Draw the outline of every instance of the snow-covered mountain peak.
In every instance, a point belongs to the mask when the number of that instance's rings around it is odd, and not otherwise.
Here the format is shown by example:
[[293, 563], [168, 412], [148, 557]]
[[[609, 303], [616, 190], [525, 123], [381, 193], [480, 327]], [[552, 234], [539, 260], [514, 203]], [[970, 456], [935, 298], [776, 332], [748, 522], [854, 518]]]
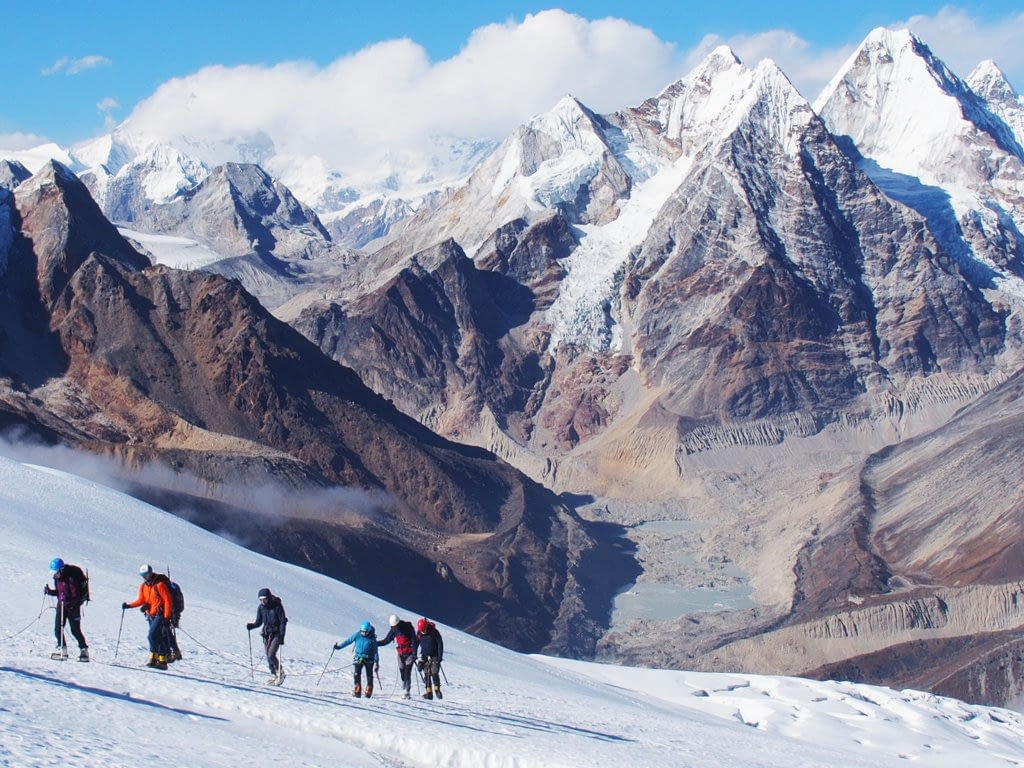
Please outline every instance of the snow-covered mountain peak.
[[74, 160], [73, 168], [77, 171], [102, 169], [106, 174], [113, 176], [134, 159], [162, 143], [154, 138], [135, 133], [130, 120], [116, 127], [112, 132], [78, 143], [71, 148], [70, 153]]
[[962, 164], [954, 160], [963, 154], [967, 145], [977, 146], [982, 131], [992, 134], [998, 144], [1007, 144], [1006, 136], [969, 87], [934, 56], [925, 44], [905, 30], [875, 30], [852, 56], [815, 102], [815, 109], [822, 116], [833, 133], [849, 137], [862, 153], [880, 166], [902, 174], [919, 177], [923, 183], [934, 185], [963, 178]]
[[68, 151], [54, 143], [50, 142], [25, 150], [4, 150], [0, 147], [0, 157], [20, 163], [31, 173], [35, 173], [51, 160], [55, 160], [71, 167], [74, 163]]
[[597, 117], [574, 97], [566, 95], [551, 110], [536, 116], [515, 131], [494, 155], [501, 158], [491, 189], [492, 197], [499, 198], [512, 186], [531, 209], [540, 210], [575, 201], [581, 187], [598, 174], [600, 167], [611, 155]]
[[989, 59], [979, 63], [966, 79], [967, 83], [973, 91], [990, 103], [994, 101], [1015, 101], [1019, 98], [1017, 93], [1004, 74], [994, 61]]
[[1018, 145], [1024, 147], [1024, 97], [1019, 95], [996, 64], [989, 59], [980, 63], [965, 80], [971, 89], [987, 103], [988, 108], [1010, 128]]
[[549, 111], [534, 117], [524, 126], [526, 130], [542, 133], [554, 140], [564, 149], [568, 147], [577, 147], [581, 149], [596, 149], [595, 141], [604, 146], [596, 134], [595, 125], [596, 116], [575, 97], [567, 94]]
[[742, 124], [752, 119], [762, 123], [777, 140], [790, 151], [795, 151], [793, 126], [803, 126], [814, 117], [809, 105], [774, 62], [764, 59], [754, 70], [747, 66], [726, 46], [720, 46], [710, 54], [685, 78], [662, 91], [656, 101], [659, 127], [667, 139], [678, 143], [683, 157], [691, 157], [708, 146], [726, 138]]

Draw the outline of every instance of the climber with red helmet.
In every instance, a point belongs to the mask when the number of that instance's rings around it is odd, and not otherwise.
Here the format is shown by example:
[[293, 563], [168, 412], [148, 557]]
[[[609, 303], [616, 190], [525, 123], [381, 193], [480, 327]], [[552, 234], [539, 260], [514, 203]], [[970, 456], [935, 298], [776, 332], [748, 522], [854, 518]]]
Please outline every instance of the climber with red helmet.
[[419, 650], [420, 658], [417, 664], [425, 684], [426, 691], [422, 696], [427, 699], [443, 698], [440, 686], [440, 671], [443, 658], [443, 640], [434, 623], [425, 618], [421, 618], [417, 623], [417, 631], [415, 645]]

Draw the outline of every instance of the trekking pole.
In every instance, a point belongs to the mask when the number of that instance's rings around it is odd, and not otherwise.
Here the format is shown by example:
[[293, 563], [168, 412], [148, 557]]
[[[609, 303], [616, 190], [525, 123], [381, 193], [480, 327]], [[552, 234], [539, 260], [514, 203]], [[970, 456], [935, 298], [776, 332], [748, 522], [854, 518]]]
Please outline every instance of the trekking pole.
[[116, 661], [122, 631], [125, 612], [125, 608], [122, 608], [122, 615], [121, 617], [115, 650], [114, 658]]
[[318, 679], [315, 687], [318, 687], [322, 678], [328, 667], [336, 649], [335, 650], [332, 645], [332, 650], [330, 655], [327, 661], [322, 672]]
[[251, 630], [248, 630], [247, 632], [249, 648], [250, 667], [251, 673], [251, 679], [254, 683], [255, 680], [254, 675], [254, 668], [252, 651], [251, 634]]
[[441, 662], [439, 662], [438, 665], [439, 670], [441, 674], [444, 679], [446, 685], [450, 685], [448, 681], [442, 665], [441, 666]]
[[60, 637], [58, 638], [60, 645], [60, 649], [63, 656], [63, 652], [66, 647], [66, 639], [64, 631], [65, 616], [64, 611], [64, 605], [63, 601], [59, 601], [58, 608], [60, 615]]

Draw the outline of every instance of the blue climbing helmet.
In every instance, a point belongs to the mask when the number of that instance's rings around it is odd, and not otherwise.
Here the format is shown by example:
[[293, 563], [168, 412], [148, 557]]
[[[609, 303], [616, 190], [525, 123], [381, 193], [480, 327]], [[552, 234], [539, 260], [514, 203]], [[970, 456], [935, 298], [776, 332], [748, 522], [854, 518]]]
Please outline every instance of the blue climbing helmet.
[[363, 621], [360, 627], [360, 632], [365, 635], [369, 634], [373, 631], [373, 627], [369, 621]]
[[50, 563], [50, 571], [55, 573], [60, 571], [65, 565], [64, 561], [60, 558], [53, 558]]

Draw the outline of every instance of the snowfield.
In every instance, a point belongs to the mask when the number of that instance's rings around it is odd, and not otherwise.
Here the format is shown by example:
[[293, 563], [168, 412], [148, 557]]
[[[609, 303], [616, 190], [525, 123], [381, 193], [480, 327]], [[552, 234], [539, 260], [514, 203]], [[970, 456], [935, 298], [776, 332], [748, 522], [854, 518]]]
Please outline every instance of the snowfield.
[[[383, 636], [390, 612], [416, 620], [416, 606], [395, 606], [320, 575], [263, 557], [104, 486], [59, 471], [0, 459], [0, 766], [315, 766], [525, 768], [614, 765], [808, 768], [812, 766], [872, 767], [918, 765], [943, 768], [1024, 765], [1024, 718], [1010, 710], [975, 706], [914, 691], [766, 676], [631, 669], [518, 654], [445, 627], [444, 700], [431, 701], [401, 699], [393, 646], [381, 649], [381, 681], [370, 700], [351, 697], [351, 647], [334, 653], [331, 646], [369, 618]], [[136, 610], [121, 612], [120, 604], [136, 595], [138, 566], [147, 561], [181, 583], [187, 600], [178, 640], [185, 658], [165, 672], [146, 669], [145, 621]], [[89, 569], [93, 601], [86, 606], [83, 626], [94, 661], [51, 661], [53, 598], [43, 597], [50, 559], [59, 557]], [[250, 638], [244, 626], [255, 617], [257, 589], [266, 586], [282, 597], [290, 619], [282, 660], [288, 676], [282, 688], [270, 687], [258, 631]]]

